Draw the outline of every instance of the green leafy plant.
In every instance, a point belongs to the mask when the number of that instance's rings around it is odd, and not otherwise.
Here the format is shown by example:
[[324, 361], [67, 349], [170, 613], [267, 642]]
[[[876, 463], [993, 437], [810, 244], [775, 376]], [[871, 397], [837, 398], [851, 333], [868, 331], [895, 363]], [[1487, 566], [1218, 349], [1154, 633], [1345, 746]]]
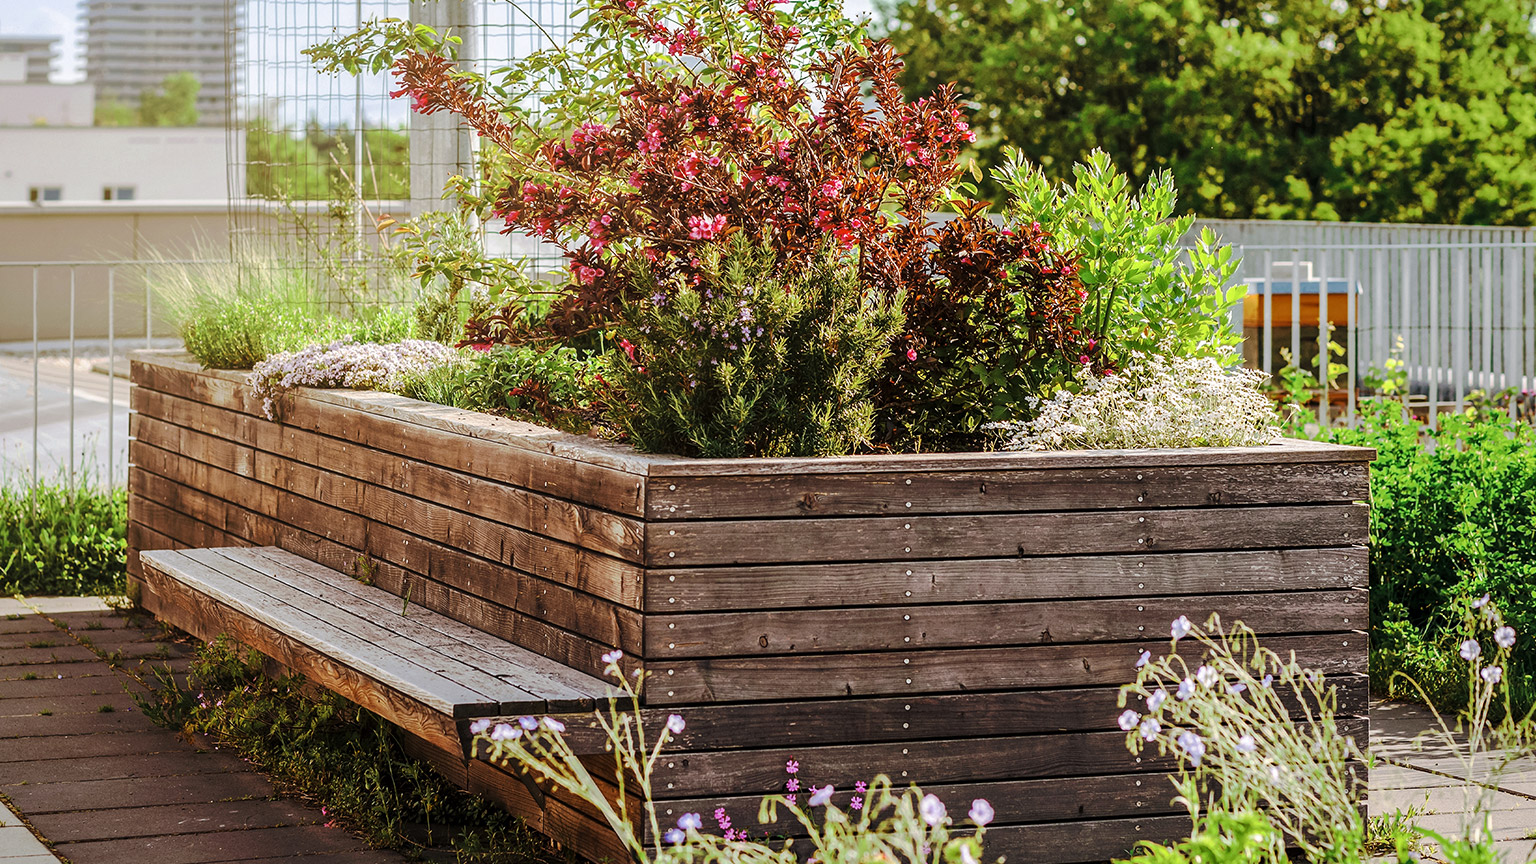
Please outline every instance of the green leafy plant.
[[1240, 813], [1214, 812], [1206, 816], [1199, 830], [1191, 837], [1170, 845], [1165, 845], [1144, 841], [1138, 844], [1138, 854], [1115, 864], [1270, 864], [1279, 834], [1261, 812]]
[[1167, 655], [1155, 658], [1145, 651], [1135, 682], [1120, 689], [1120, 705], [1137, 702], [1119, 717], [1132, 754], [1151, 748], [1179, 757], [1174, 786], [1198, 827], [1204, 813], [1245, 814], [1262, 810], [1276, 830], [1263, 861], [1284, 862], [1286, 845], [1297, 847], [1313, 864], [1355, 864], [1364, 859], [1365, 823], [1359, 807], [1362, 784], [1354, 766], [1366, 758], [1358, 745], [1337, 727], [1335, 690], [1322, 675], [1261, 646], [1253, 631], [1239, 621], [1226, 629], [1215, 615], [1202, 627], [1181, 616], [1171, 623], [1172, 648]]
[[1174, 217], [1177, 199], [1172, 173], [1153, 172], [1142, 189], [1134, 189], [1129, 177], [1116, 168], [1108, 153], [1096, 149], [1074, 168], [1074, 183], [1053, 184], [1042, 169], [1014, 152], [995, 177], [1010, 197], [1005, 216], [1017, 227], [1038, 223], [1063, 251], [1076, 259], [1078, 276], [1086, 293], [1083, 330], [1097, 335], [1101, 342], [1094, 347], [1103, 365], [1114, 368], [1131, 352], [1215, 357], [1230, 365], [1241, 359], [1232, 350], [1241, 339], [1231, 326], [1232, 311], [1246, 295], [1246, 284], [1233, 279], [1238, 263], [1230, 246], [1220, 245], [1210, 230], [1203, 230], [1194, 249], [1180, 245], [1193, 223], [1193, 216]]
[[853, 261], [832, 247], [825, 247], [792, 278], [781, 279], [772, 250], [740, 237], [699, 250], [698, 282], [659, 275], [639, 264], [631, 276], [637, 292], [652, 293], [626, 305], [619, 331], [624, 360], [614, 364], [608, 416], [629, 441], [642, 450], [719, 457], [752, 456], [821, 456], [847, 453], [869, 443], [875, 435], [871, 384], [902, 328], [901, 295], [890, 298], [863, 292]]
[[[831, 785], [811, 790], [805, 808], [782, 794], [763, 798], [758, 818], [765, 823], [776, 822], [782, 809], [807, 832], [809, 845], [804, 854], [787, 844], [778, 847], [748, 839], [744, 831], [716, 835], [704, 833], [700, 813], [685, 813], [663, 832], [652, 795], [654, 770], [668, 742], [687, 727], [682, 715], [671, 714], [660, 729], [646, 729], [638, 690], [642, 675], [631, 681], [620, 666], [622, 651], [605, 654], [606, 674], [614, 680], [606, 709], [596, 713], [619, 786], [619, 795], [610, 797], [564, 738], [565, 726], [554, 718], [523, 717], [515, 724], [478, 720], [470, 727], [474, 737], [471, 753], [502, 765], [512, 764], [584, 800], [610, 826], [638, 864], [792, 864], [805, 860], [828, 862], [886, 862], [890, 864], [980, 864], [986, 829], [996, 814], [985, 799], [973, 800], [967, 815], [970, 825], [958, 825], [938, 798], [915, 787], [896, 791], [887, 777], [879, 776], [869, 784], [858, 806], [845, 810], [832, 803], [835, 790]], [[632, 788], [642, 812], [631, 812], [628, 792]], [[643, 841], [647, 828], [653, 840]]]
[[574, 862], [574, 858], [550, 850], [545, 841], [497, 805], [454, 788], [430, 766], [407, 755], [398, 742], [398, 732], [383, 719], [331, 693], [315, 697], [302, 678], [290, 675], [270, 680], [264, 673], [261, 655], [244, 652], [222, 638], [198, 648], [185, 679], [164, 666], [152, 667], [146, 693], [135, 692], [135, 701], [151, 721], [170, 729], [205, 735], [236, 750], [270, 776], [279, 790], [318, 802], [328, 820], [353, 830], [375, 846], [421, 853], [425, 845], [451, 850], [458, 862]]
[[596, 402], [600, 376], [609, 368], [608, 357], [557, 344], [552, 346], [527, 345], [507, 346], [484, 346], [482, 350], [464, 351], [455, 362], [404, 375], [395, 391], [410, 397], [449, 406], [531, 420], [575, 432], [587, 432], [597, 417]]
[[0, 483], [0, 595], [20, 594], [43, 595], [118, 595], [124, 591], [126, 578], [126, 489], [101, 489], [82, 479], [74, 484], [62, 481], [23, 486]]

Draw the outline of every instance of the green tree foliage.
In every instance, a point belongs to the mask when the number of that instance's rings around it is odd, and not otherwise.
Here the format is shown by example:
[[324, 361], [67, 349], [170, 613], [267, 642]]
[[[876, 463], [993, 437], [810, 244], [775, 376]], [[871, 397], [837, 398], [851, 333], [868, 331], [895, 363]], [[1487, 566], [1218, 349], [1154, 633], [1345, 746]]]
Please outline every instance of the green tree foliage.
[[[302, 133], [274, 127], [269, 122], [258, 120], [247, 129], [247, 193], [253, 197], [275, 200], [328, 200], [337, 191], [345, 192], [353, 187], [347, 178], [355, 168], [351, 150], [355, 141], [354, 133], [345, 127], [329, 131], [311, 119]], [[405, 130], [364, 129], [363, 197], [373, 200], [397, 200], [409, 197], [409, 140]]]
[[896, 46], [909, 53], [905, 86], [916, 95], [952, 79], [977, 100], [978, 156], [989, 165], [1000, 165], [1002, 147], [1013, 144], [1057, 181], [1069, 179], [1073, 166], [1095, 148], [1107, 150], [1139, 180], [1168, 168], [1183, 193], [1185, 211], [1211, 217], [1297, 218], [1525, 225], [1536, 210], [1536, 165], [1528, 145], [1536, 130], [1536, 44], [1532, 0], [1143, 0], [1067, 0], [1007, 3], [988, 0], [906, 0], [885, 10]]
[[185, 127], [198, 125], [199, 119], [196, 101], [202, 85], [192, 73], [183, 71], [166, 77], [157, 88], [143, 90], [137, 106], [127, 105], [107, 97], [95, 106], [94, 123], [99, 126]]

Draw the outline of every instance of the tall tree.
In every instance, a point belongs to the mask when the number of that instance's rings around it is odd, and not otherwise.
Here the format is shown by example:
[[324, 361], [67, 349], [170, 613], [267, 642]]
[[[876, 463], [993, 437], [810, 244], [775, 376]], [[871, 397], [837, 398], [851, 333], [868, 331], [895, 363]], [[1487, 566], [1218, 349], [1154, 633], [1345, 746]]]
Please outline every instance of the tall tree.
[[951, 79], [976, 100], [977, 154], [984, 166], [998, 165], [1001, 147], [1015, 146], [1057, 180], [1069, 178], [1072, 165], [1098, 146], [1139, 179], [1164, 166], [1176, 176], [1184, 209], [1205, 216], [1506, 224], [1529, 223], [1536, 210], [1536, 40], [1532, 33], [1534, 0], [907, 0], [883, 8], [893, 41], [908, 54], [906, 87], [915, 95]]
[[190, 72], [183, 71], [166, 77], [159, 88], [143, 90], [139, 107], [139, 124], [145, 126], [196, 126], [199, 118], [196, 102], [201, 86], [197, 78]]

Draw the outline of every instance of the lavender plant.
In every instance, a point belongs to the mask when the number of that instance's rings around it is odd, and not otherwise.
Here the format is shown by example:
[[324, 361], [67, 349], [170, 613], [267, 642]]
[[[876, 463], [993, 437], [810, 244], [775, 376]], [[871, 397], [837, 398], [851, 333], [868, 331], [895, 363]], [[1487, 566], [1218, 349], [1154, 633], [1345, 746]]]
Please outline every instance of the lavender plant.
[[[555, 718], [522, 717], [515, 723], [474, 722], [472, 754], [478, 756], [484, 746], [488, 759], [502, 765], [515, 762], [538, 779], [579, 797], [596, 809], [639, 864], [798, 864], [799, 860], [914, 864], [980, 864], [985, 830], [994, 817], [993, 807], [983, 799], [973, 801], [965, 819], [971, 824], [959, 834], [952, 833], [955, 821], [939, 798], [913, 787], [898, 791], [884, 775], [867, 785], [859, 807], [847, 812], [832, 803], [833, 785], [810, 789], [806, 808], [798, 805], [793, 794], [764, 797], [758, 817], [763, 823], [777, 822], [781, 807], [808, 833], [808, 851], [789, 841], [778, 847], [748, 838], [745, 831], [727, 831], [721, 836], [705, 833], [700, 813], [685, 813], [663, 832], [652, 797], [654, 770], [665, 746], [686, 728], [683, 716], [671, 714], [659, 730], [646, 730], [638, 696], [643, 674], [627, 679], [620, 666], [623, 653], [616, 650], [604, 656], [606, 671], [617, 683], [610, 691], [607, 709], [595, 714], [613, 758], [619, 794], [609, 797], [564, 738], [565, 726]], [[642, 813], [630, 813], [627, 793], [632, 787], [642, 804]], [[644, 828], [649, 828], [652, 843], [643, 842]]]
[[440, 343], [420, 340], [406, 340], [394, 343], [356, 343], [350, 337], [325, 344], [310, 346], [298, 351], [276, 354], [256, 364], [248, 378], [255, 396], [262, 399], [263, 411], [270, 420], [276, 417], [277, 401], [283, 393], [295, 387], [346, 388], [364, 390], [391, 390], [398, 387], [406, 374], [419, 374], [430, 368], [454, 362], [458, 352]]
[[[1319, 673], [1259, 645], [1253, 630], [1239, 622], [1224, 630], [1217, 615], [1202, 628], [1182, 616], [1171, 624], [1172, 649], [1168, 655], [1154, 659], [1150, 651], [1142, 652], [1136, 681], [1121, 689], [1119, 726], [1128, 733], [1127, 746], [1136, 755], [1149, 748], [1179, 758], [1174, 783], [1180, 801], [1199, 827], [1203, 812], [1237, 814], [1263, 810], [1276, 831], [1270, 839], [1269, 861], [1284, 862], [1286, 845], [1301, 849], [1309, 861], [1328, 864], [1363, 861], [1366, 827], [1359, 806], [1360, 781], [1355, 766], [1366, 759], [1357, 744], [1336, 725], [1336, 694]], [[1193, 642], [1201, 658], [1193, 670], [1178, 648]]]

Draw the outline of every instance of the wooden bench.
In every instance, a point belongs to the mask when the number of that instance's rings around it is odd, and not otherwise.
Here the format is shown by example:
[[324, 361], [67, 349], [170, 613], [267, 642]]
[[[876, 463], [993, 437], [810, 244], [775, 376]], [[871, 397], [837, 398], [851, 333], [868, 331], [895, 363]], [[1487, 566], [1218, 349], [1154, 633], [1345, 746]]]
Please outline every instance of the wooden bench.
[[470, 737], [467, 726], [476, 718], [512, 715], [588, 715], [607, 691], [604, 681], [571, 668], [276, 547], [230, 548], [145, 551], [140, 556], [143, 572], [155, 595], [158, 617], [202, 639], [211, 641], [223, 633], [448, 752], [464, 752]]

